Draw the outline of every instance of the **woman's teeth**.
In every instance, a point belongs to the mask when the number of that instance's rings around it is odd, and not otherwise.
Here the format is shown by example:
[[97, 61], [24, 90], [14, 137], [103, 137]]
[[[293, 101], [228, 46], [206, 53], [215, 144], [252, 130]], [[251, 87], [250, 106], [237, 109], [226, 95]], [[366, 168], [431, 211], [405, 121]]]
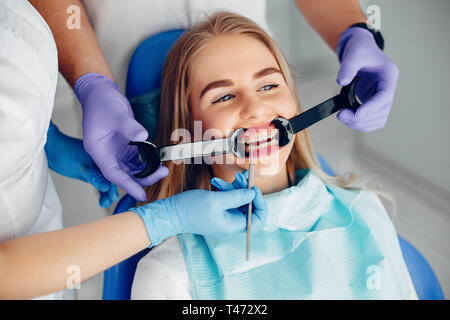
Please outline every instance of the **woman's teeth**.
[[[263, 149], [273, 145], [278, 145], [278, 141], [275, 139], [270, 139], [263, 142], [258, 143], [257, 145], [252, 145], [253, 150]], [[250, 151], [250, 144], [245, 144], [245, 150], [246, 152]]]
[[270, 138], [272, 139], [276, 137], [278, 133], [278, 130], [271, 130], [269, 133], [266, 129], [265, 131], [259, 131], [256, 133], [249, 136], [246, 136], [240, 139], [239, 143], [247, 143], [245, 144], [255, 143], [266, 140]]
[[244, 137], [240, 139], [240, 143], [244, 143], [245, 145], [245, 151], [249, 151], [250, 147], [250, 143], [251, 144], [254, 150], [266, 148], [272, 145], [278, 145], [278, 130], [274, 129], [270, 130], [271, 131], [266, 130], [262, 131], [262, 130], [257, 132], [256, 134], [252, 134], [251, 136]]

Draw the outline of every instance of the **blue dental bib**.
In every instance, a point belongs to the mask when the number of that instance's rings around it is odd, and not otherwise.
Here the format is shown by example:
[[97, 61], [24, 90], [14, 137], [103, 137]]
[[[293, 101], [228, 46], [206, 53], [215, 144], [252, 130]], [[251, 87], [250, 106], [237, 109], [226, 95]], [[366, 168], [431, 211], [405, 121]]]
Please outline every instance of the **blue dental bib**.
[[250, 261], [245, 261], [246, 233], [224, 238], [205, 237], [191, 234], [182, 234], [178, 236], [182, 249], [190, 280], [193, 299], [409, 299], [409, 290], [406, 271], [397, 236], [391, 221], [383, 207], [373, 194], [367, 191], [352, 191], [326, 184], [310, 168], [296, 172], [297, 185], [276, 193], [265, 195], [269, 212], [266, 225], [262, 231], [252, 234]]

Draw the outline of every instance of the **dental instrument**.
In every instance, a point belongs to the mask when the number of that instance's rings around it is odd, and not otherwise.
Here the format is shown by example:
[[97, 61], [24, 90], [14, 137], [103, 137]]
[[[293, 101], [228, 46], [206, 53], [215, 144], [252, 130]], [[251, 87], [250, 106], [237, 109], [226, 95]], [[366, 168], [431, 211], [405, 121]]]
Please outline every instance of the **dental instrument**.
[[[253, 148], [254, 144], [250, 142], [249, 153], [250, 162], [249, 160], [248, 181], [248, 189], [252, 189], [252, 188], [254, 184], [254, 171], [253, 152]], [[252, 210], [252, 202], [249, 202], [248, 206], [247, 223], [247, 232], [246, 253], [246, 258], [247, 262], [249, 260], [250, 244], [251, 224]]]
[[129, 145], [135, 145], [139, 148], [142, 159], [146, 164], [144, 170], [133, 175], [137, 178], [143, 178], [155, 172], [160, 165], [161, 162], [187, 159], [211, 155], [232, 153], [241, 158], [246, 158], [245, 145], [243, 142], [238, 143], [238, 138], [245, 132], [245, 128], [240, 128], [233, 133], [230, 137], [211, 140], [206, 140], [189, 143], [181, 143], [162, 147], [158, 147], [154, 144], [148, 141], [139, 142], [135, 141], [130, 141]]
[[278, 145], [282, 147], [288, 144], [293, 138], [295, 134], [307, 128], [321, 120], [342, 109], [347, 108], [355, 110], [361, 105], [361, 102], [356, 95], [355, 89], [358, 78], [356, 77], [349, 85], [342, 87], [342, 88], [339, 94], [323, 102], [316, 106], [305, 111], [289, 120], [280, 117], [273, 120], [272, 123], [274, 124], [275, 128], [279, 130]]
[[[210, 140], [182, 143], [160, 147], [148, 141], [139, 142], [135, 141], [130, 141], [129, 145], [134, 145], [138, 146], [142, 159], [145, 164], [143, 170], [133, 175], [137, 178], [144, 178], [155, 172], [159, 167], [161, 162], [186, 159], [211, 155], [217, 155], [231, 153], [240, 158], [247, 158], [250, 154], [246, 151], [245, 144], [245, 140], [241, 138], [247, 128], [240, 128], [235, 131], [229, 137]], [[356, 110], [361, 104], [355, 93], [355, 88], [358, 78], [356, 77], [349, 85], [342, 87], [339, 94], [300, 114], [294, 117], [289, 120], [281, 117], [276, 118], [271, 122], [279, 132], [277, 136], [278, 140], [278, 145], [282, 147], [288, 144], [293, 138], [295, 134], [338, 111], [345, 108]]]

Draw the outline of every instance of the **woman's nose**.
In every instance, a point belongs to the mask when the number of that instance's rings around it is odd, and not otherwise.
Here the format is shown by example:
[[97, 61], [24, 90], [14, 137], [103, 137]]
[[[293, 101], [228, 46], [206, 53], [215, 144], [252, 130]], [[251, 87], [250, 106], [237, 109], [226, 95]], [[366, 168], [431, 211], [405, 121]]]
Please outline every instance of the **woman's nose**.
[[246, 120], [250, 120], [254, 119], [263, 118], [271, 109], [260, 99], [255, 95], [246, 95], [242, 101], [240, 108], [239, 114], [241, 119]]

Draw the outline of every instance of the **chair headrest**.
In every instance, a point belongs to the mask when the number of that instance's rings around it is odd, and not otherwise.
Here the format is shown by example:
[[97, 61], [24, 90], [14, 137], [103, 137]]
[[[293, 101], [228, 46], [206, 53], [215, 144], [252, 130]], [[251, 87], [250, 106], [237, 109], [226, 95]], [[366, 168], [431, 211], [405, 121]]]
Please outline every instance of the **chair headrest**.
[[143, 125], [149, 133], [149, 141], [154, 141], [159, 113], [161, 78], [162, 69], [167, 55], [172, 46], [183, 32], [183, 28], [164, 32], [154, 35], [146, 39], [137, 47], [132, 56], [130, 61], [127, 75], [126, 90], [126, 96], [130, 101], [136, 120]]
[[126, 88], [126, 95], [128, 99], [143, 94], [160, 87], [161, 83], [161, 74], [165, 59], [169, 51], [172, 46], [182, 33], [184, 29], [178, 29], [164, 32], [154, 35], [146, 39], [137, 47], [132, 56], [128, 68]]

